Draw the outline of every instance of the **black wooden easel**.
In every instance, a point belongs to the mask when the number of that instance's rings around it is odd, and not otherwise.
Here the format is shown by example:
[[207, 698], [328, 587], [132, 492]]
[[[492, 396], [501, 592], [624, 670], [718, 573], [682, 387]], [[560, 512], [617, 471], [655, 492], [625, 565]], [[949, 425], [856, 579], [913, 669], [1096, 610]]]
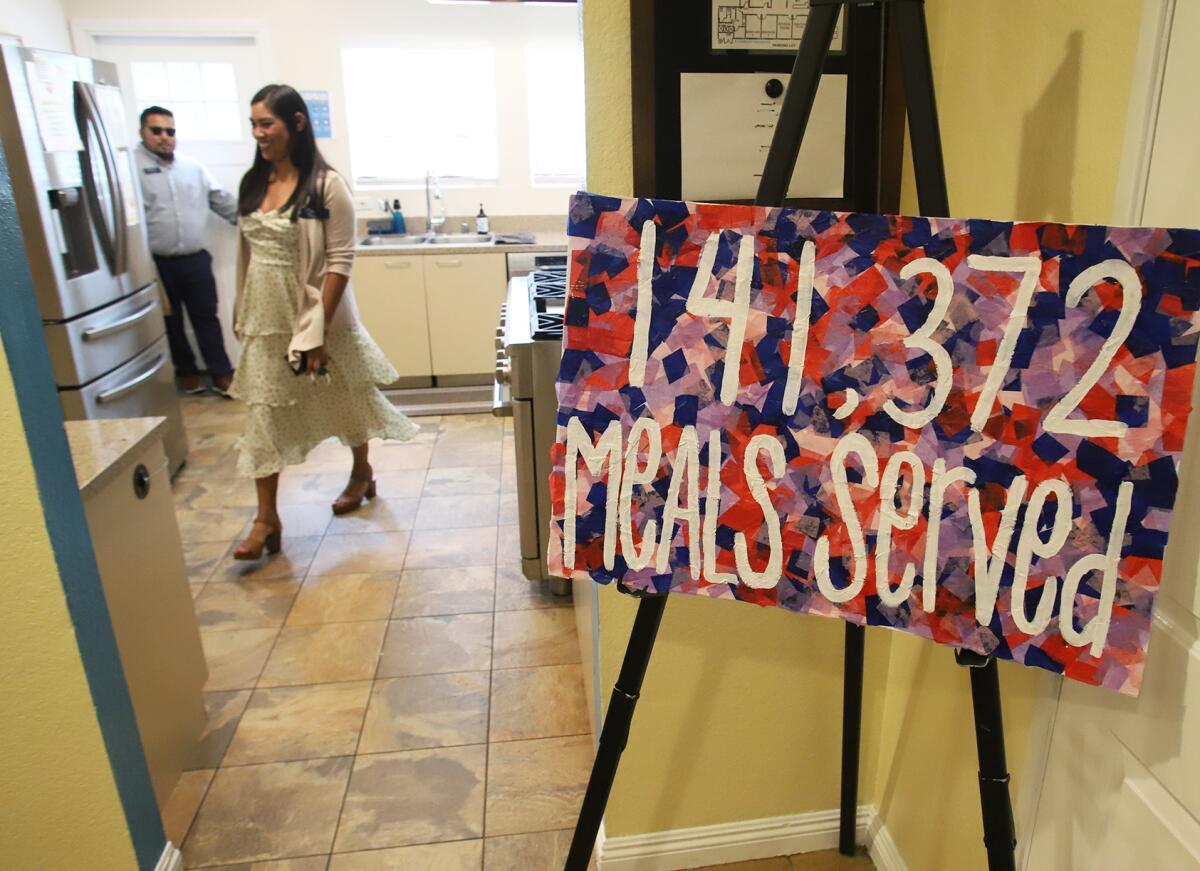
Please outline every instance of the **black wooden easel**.
[[[793, 173], [841, 8], [876, 7], [892, 16], [898, 39], [919, 207], [924, 216], [950, 216], [923, 0], [811, 0], [811, 10], [796, 58], [755, 201], [757, 205], [782, 206]], [[586, 871], [633, 717], [666, 602], [666, 595], [642, 596], [622, 665], [601, 731], [598, 750], [563, 871]], [[958, 649], [955, 660], [970, 671], [979, 771], [979, 783], [988, 871], [1015, 871], [1015, 833], [1007, 769], [996, 659]], [[843, 747], [839, 851], [849, 856], [855, 849], [865, 630], [860, 625], [846, 625], [843, 706]]]

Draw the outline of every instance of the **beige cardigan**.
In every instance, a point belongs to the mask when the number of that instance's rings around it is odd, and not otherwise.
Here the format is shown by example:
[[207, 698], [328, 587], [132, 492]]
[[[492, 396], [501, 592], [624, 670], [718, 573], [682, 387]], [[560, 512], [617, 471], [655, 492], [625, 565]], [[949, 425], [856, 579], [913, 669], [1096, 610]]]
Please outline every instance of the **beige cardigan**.
[[[288, 347], [289, 361], [295, 366], [299, 361], [300, 353], [324, 345], [326, 328], [323, 303], [323, 287], [327, 273], [336, 273], [349, 278], [355, 254], [355, 219], [353, 202], [349, 188], [343, 178], [332, 170], [328, 170], [322, 182], [325, 214], [305, 216], [303, 207], [297, 221], [299, 228], [299, 296], [296, 307], [298, 313], [292, 329], [293, 335]], [[234, 331], [238, 332], [237, 320], [240, 311], [250, 253], [249, 245], [239, 226]], [[348, 329], [358, 325], [358, 314], [349, 283], [328, 328], [332, 330]]]

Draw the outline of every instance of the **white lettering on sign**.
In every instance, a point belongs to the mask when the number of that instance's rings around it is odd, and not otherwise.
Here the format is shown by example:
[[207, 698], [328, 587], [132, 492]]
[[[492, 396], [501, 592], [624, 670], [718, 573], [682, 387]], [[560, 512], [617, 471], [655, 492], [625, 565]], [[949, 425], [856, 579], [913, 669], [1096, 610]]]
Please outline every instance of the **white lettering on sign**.
[[718, 571], [716, 561], [718, 549], [716, 543], [716, 531], [720, 510], [720, 473], [722, 453], [721, 448], [721, 434], [713, 430], [709, 435], [706, 462], [707, 483], [703, 524], [703, 556], [704, 576], [710, 583], [737, 583], [737, 574]]
[[1027, 479], [1023, 476], [1017, 476], [1007, 490], [1005, 503], [990, 551], [987, 544], [986, 531], [982, 516], [979, 491], [975, 489], [968, 490], [968, 511], [973, 539], [976, 621], [982, 626], [989, 625], [993, 615], [1002, 573], [1020, 509], [1027, 487]]
[[[1062, 591], [1062, 605], [1060, 609], [1060, 633], [1069, 645], [1080, 647], [1090, 645], [1090, 655], [1099, 657], [1104, 649], [1110, 624], [1118, 570], [1132, 498], [1133, 483], [1125, 481], [1119, 487], [1111, 530], [1106, 550], [1103, 554], [1093, 554], [1080, 558], [1068, 572]], [[1085, 577], [1093, 571], [1101, 571], [1101, 587], [1095, 613], [1082, 629], [1076, 630], [1074, 622], [1078, 591]]]
[[[656, 561], [656, 571], [662, 573], [667, 570], [676, 521], [689, 524], [687, 536], [690, 574], [693, 580], [699, 580], [701, 571], [700, 542], [702, 535], [700, 520], [699, 461], [699, 449], [695, 426], [685, 426], [680, 438], [662, 517], [662, 534]], [[686, 509], [680, 507], [680, 490], [686, 474], [688, 502]]]
[[863, 466], [863, 480], [869, 487], [877, 487], [879, 482], [878, 459], [869, 441], [860, 433], [852, 433], [840, 438], [831, 457], [831, 469], [840, 516], [846, 528], [851, 546], [853, 565], [850, 583], [845, 588], [834, 587], [830, 573], [830, 547], [828, 533], [819, 539], [815, 549], [813, 565], [818, 587], [821, 593], [832, 602], [843, 602], [851, 600], [861, 592], [867, 576], [866, 544], [862, 528], [849, 487], [845, 464], [847, 457], [852, 453], [858, 456]]
[[721, 232], [714, 232], [706, 239], [686, 305], [687, 311], [695, 316], [728, 320], [728, 336], [719, 399], [722, 404], [731, 405], [736, 399], [740, 378], [740, 362], [748, 318], [750, 291], [755, 258], [755, 236], [741, 235], [735, 269], [735, 292], [733, 302], [704, 296], [712, 279]]
[[619, 421], [611, 421], [595, 445], [578, 418], [571, 418], [567, 425], [565, 476], [563, 559], [565, 567], [573, 567], [575, 563], [578, 461], [582, 457], [590, 474], [599, 476], [607, 464], [609, 472], [607, 486], [604, 549], [604, 566], [610, 570], [614, 567], [616, 543], [617, 503], [621, 477], [621, 426]]
[[[895, 608], [912, 601], [918, 574], [921, 579], [920, 609], [936, 613], [941, 529], [948, 499], [964, 500], [970, 529], [976, 623], [987, 627], [994, 619], [1003, 571], [1015, 543], [1009, 609], [1020, 632], [1036, 637], [1052, 625], [1057, 604], [1059, 632], [1068, 644], [1101, 655], [1107, 639], [1134, 484], [1120, 483], [1106, 550], [1078, 558], [1061, 577], [1043, 577], [1034, 602], [1029, 589], [1034, 564], [1060, 555], [1073, 529], [1073, 492], [1067, 480], [1049, 477], [1033, 486], [1020, 474], [1005, 489], [997, 526], [989, 537], [975, 472], [967, 466], [947, 470], [944, 458], [934, 459], [931, 471], [913, 449], [893, 452], [882, 471], [874, 446], [863, 434], [851, 431], [836, 440], [829, 461], [849, 580], [842, 588], [833, 584], [831, 529], [816, 539], [810, 580], [829, 602], [845, 603], [861, 595], [870, 571], [868, 533], [874, 531], [873, 572], [881, 604]], [[736, 573], [717, 569], [717, 533], [721, 511], [722, 434], [709, 430], [703, 458], [696, 424], [683, 427], [672, 455], [669, 485], [660, 510], [639, 510], [640, 532], [634, 518], [634, 489], [659, 481], [664, 456], [661, 425], [649, 417], [636, 420], [625, 438], [619, 421], [611, 421], [594, 442], [579, 418], [571, 416], [566, 427], [563, 566], [575, 567], [580, 500], [592, 495], [579, 493], [580, 459], [594, 480], [606, 477], [603, 559], [606, 570], [614, 567], [618, 548], [631, 571], [669, 572], [673, 555], [686, 553], [692, 580], [770, 590], [782, 579], [784, 555], [780, 512], [773, 506], [769, 483], [787, 473], [786, 448], [775, 434], [757, 433], [747, 443], [738, 472], [762, 515], [767, 554], [764, 569], [754, 570], [753, 536], [737, 530], [732, 534]], [[1085, 269], [1071, 282], [1064, 299], [1067, 307], [1079, 307], [1088, 291], [1107, 281], [1119, 284], [1120, 310], [1111, 331], [1087, 371], [1044, 415], [1043, 431], [1089, 437], [1118, 437], [1130, 428], [1119, 420], [1070, 418], [1107, 370], [1134, 327], [1143, 289], [1136, 269], [1114, 258]], [[712, 386], [722, 404], [737, 401], [755, 265], [755, 236], [738, 234], [732, 300], [709, 295], [723, 232], [711, 232], [703, 244], [685, 308], [693, 316], [726, 321], [728, 333], [721, 384]], [[933, 385], [924, 409], [902, 409], [890, 398], [880, 406], [896, 422], [912, 430], [928, 425], [943, 411], [952, 388], [954, 361], [934, 337], [946, 322], [954, 291], [954, 276], [941, 261], [925, 256], [903, 265], [900, 279], [929, 274], [936, 284], [928, 316], [902, 343], [931, 357]], [[1041, 275], [1042, 261], [1036, 256], [1007, 257], [973, 254], [965, 259], [970, 270], [1019, 274], [1018, 286], [970, 417], [970, 429], [981, 432], [998, 407]], [[783, 251], [776, 255], [796, 284], [782, 412], [788, 416], [796, 412], [803, 383], [816, 274], [816, 245], [803, 241], [798, 262]], [[631, 386], [645, 388], [656, 262], [657, 226], [651, 220], [643, 224], [637, 267], [637, 300], [628, 378]], [[894, 586], [891, 567], [894, 533], [915, 530], [925, 516], [923, 559], [906, 561]], [[865, 398], [849, 387], [833, 419], [845, 420]], [[875, 490], [877, 516], [859, 515], [860, 507], [873, 504], [865, 489]], [[861, 485], [852, 492], [848, 466], [861, 466]], [[1094, 594], [1079, 593], [1092, 577]]]
[[1115, 279], [1121, 285], [1121, 306], [1116, 325], [1105, 340], [1095, 361], [1061, 401], [1046, 414], [1043, 426], [1047, 432], [1075, 434], [1086, 437], [1117, 437], [1125, 434], [1128, 427], [1124, 422], [1098, 419], [1078, 420], [1067, 417], [1082, 401], [1106, 370], [1110, 362], [1129, 335], [1136, 321], [1141, 297], [1141, 283], [1135, 269], [1124, 261], [1112, 259], [1085, 269], [1070, 283], [1065, 302], [1071, 307], [1078, 306], [1084, 294], [1096, 284], [1106, 279]]
[[746, 448], [743, 461], [743, 473], [752, 496], [763, 512], [768, 535], [769, 555], [767, 567], [761, 572], [754, 571], [751, 565], [748, 552], [747, 536], [741, 531], [735, 532], [734, 549], [739, 576], [748, 587], [759, 589], [770, 589], [777, 585], [782, 573], [783, 552], [779, 517], [772, 504], [758, 465], [758, 455], [763, 452], [770, 461], [772, 477], [780, 477], [786, 468], [786, 459], [783, 447], [775, 436], [768, 434], [760, 434], [752, 437]]
[[[631, 506], [634, 486], [649, 484], [657, 477], [661, 458], [661, 428], [653, 418], [640, 418], [634, 423], [626, 449], [621, 481], [619, 507], [622, 552], [629, 567], [634, 570], [639, 570], [649, 565], [655, 553], [657, 541], [657, 525], [654, 519], [648, 519], [642, 532], [642, 545], [640, 551], [635, 545]], [[640, 469], [638, 459], [643, 435], [647, 436], [646, 465]]]
[[944, 319], [953, 295], [953, 279], [949, 271], [941, 262], [931, 258], [921, 258], [905, 264], [899, 276], [905, 280], [919, 273], [929, 273], [935, 277], [936, 291], [934, 303], [928, 316], [920, 328], [903, 342], [904, 346], [918, 348], [929, 354], [935, 366], [935, 384], [933, 396], [926, 408], [920, 411], [903, 411], [890, 398], [883, 406], [886, 413], [895, 421], [906, 427], [916, 429], [924, 426], [935, 418], [941, 411], [949, 395], [952, 385], [953, 365], [949, 354], [932, 336]]
[[967, 257], [967, 267], [981, 271], [1018, 272], [1022, 274], [1013, 306], [1003, 328], [1001, 341], [970, 420], [972, 430], [981, 432], [989, 419], [997, 396], [1008, 373], [1020, 334], [1025, 324], [1028, 308], [1038, 285], [1041, 268], [1041, 260], [1038, 256], [1008, 257], [972, 254]]
[[634, 322], [634, 335], [631, 350], [629, 368], [629, 382], [632, 387], [640, 388], [644, 386], [653, 300], [652, 285], [656, 244], [656, 225], [654, 221], [648, 220], [643, 224], [637, 269], [637, 298]]
[[934, 461], [934, 470], [930, 489], [928, 519], [922, 575], [922, 608], [932, 614], [936, 605], [936, 586], [938, 574], [938, 552], [942, 515], [946, 490], [955, 483], [973, 485], [975, 481], [975, 472], [968, 467], [959, 467], [947, 473], [944, 459], [939, 458]]
[[[762, 511], [769, 548], [767, 565], [761, 572], [753, 569], [747, 535], [734, 533], [735, 573], [718, 571], [716, 533], [720, 511], [721, 435], [710, 431], [705, 460], [707, 479], [701, 515], [699, 446], [695, 426], [685, 427], [677, 447], [662, 516], [661, 541], [655, 519], [646, 519], [639, 546], [634, 540], [633, 487], [655, 481], [662, 456], [660, 424], [649, 418], [638, 419], [623, 447], [619, 422], [612, 421], [594, 444], [577, 417], [567, 424], [563, 563], [570, 568], [575, 562], [579, 459], [593, 476], [607, 475], [604, 558], [607, 569], [613, 566], [617, 540], [627, 564], [636, 571], [652, 565], [660, 573], [667, 570], [676, 525], [687, 525], [687, 545], [692, 577], [712, 583], [742, 583], [754, 589], [772, 589], [782, 577], [783, 544], [780, 513], [773, 506], [758, 460], [765, 457], [772, 478], [781, 478], [786, 470], [785, 448], [773, 434], [754, 435], [746, 447], [741, 470], [750, 493]], [[861, 593], [868, 575], [867, 539], [849, 484], [847, 463], [854, 454], [862, 468], [862, 484], [877, 491], [879, 510], [874, 559], [877, 591], [883, 604], [894, 608], [909, 600], [915, 583], [916, 565], [906, 565], [895, 588], [890, 582], [891, 531], [914, 529], [923, 513], [926, 469], [917, 454], [903, 450], [892, 455], [880, 476], [878, 459], [869, 441], [857, 432], [839, 438], [830, 459], [835, 496], [850, 546], [850, 582], [844, 587], [835, 587], [830, 573], [831, 549], [828, 532], [817, 539], [811, 572], [820, 593], [834, 604], [849, 601]], [[1059, 592], [1057, 577], [1046, 578], [1032, 618], [1024, 608], [1033, 558], [1050, 558], [1060, 553], [1072, 529], [1073, 505], [1069, 483], [1059, 478], [1046, 479], [1032, 489], [1019, 530], [1018, 521], [1028, 488], [1026, 476], [1017, 476], [1008, 488], [998, 527], [989, 547], [978, 489], [967, 489], [967, 505], [973, 540], [976, 622], [987, 627], [994, 616], [1001, 576], [1013, 539], [1017, 540], [1011, 612], [1020, 631], [1034, 636], [1048, 628]], [[1070, 567], [1062, 584], [1059, 626], [1063, 638], [1074, 647], [1090, 646], [1092, 655], [1100, 656], [1107, 639], [1121, 553], [1132, 500], [1133, 482], [1123, 482], [1119, 487], [1110, 537], [1104, 552], [1083, 556]], [[967, 467], [948, 470], [941, 458], [934, 462], [928, 498], [928, 525], [922, 572], [921, 609], [935, 613], [939, 531], [946, 492], [955, 484], [973, 486], [976, 475]], [[1078, 597], [1083, 581], [1093, 572], [1100, 573], [1100, 598]], [[895, 503], [907, 470], [908, 506], [899, 510]], [[1076, 607], [1088, 601], [1086, 621], [1079, 629], [1075, 625]], [[1038, 526], [1048, 505], [1053, 506], [1045, 533]]]
[[[925, 482], [925, 466], [921, 459], [912, 451], [897, 451], [889, 460], [884, 470], [880, 486], [880, 520], [876, 543], [876, 566], [875, 575], [878, 594], [885, 605], [895, 607], [907, 600], [914, 584], [916, 567], [913, 563], [908, 563], [903, 570], [901, 583], [894, 589], [889, 584], [892, 529], [909, 530], [915, 527], [921, 515]], [[911, 480], [908, 510], [902, 514], [896, 510], [895, 499], [904, 467], [909, 467]]]
[[[1031, 635], [1038, 635], [1049, 625], [1057, 593], [1057, 578], [1046, 577], [1033, 619], [1028, 618], [1024, 599], [1028, 588], [1028, 575], [1033, 556], [1045, 558], [1055, 556], [1065, 544], [1071, 528], [1073, 499], [1069, 485], [1064, 480], [1054, 478], [1041, 481], [1034, 489], [1027, 506], [1023, 526], [1018, 541], [1010, 608], [1015, 623], [1021, 631]], [[1053, 517], [1047, 539], [1043, 540], [1038, 527], [1047, 499], [1051, 494], [1055, 497]]]
[[[788, 366], [781, 411], [786, 415], [793, 415], [796, 410], [801, 387], [804, 362], [806, 356], [815, 272], [815, 244], [810, 241], [804, 241], [799, 266], [795, 308]], [[787, 255], [780, 254], [781, 259]]]

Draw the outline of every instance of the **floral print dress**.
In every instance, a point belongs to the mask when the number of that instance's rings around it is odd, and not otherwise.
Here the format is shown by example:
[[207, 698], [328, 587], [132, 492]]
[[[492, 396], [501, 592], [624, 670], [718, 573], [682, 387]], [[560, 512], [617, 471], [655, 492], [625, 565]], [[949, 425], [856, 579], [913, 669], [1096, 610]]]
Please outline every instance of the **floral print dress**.
[[296, 311], [299, 258], [299, 229], [287, 210], [266, 212], [259, 210], [241, 219], [241, 231], [251, 247], [244, 291], [235, 320], [244, 349], [229, 393], [246, 404], [248, 413], [245, 430], [236, 445], [238, 450], [237, 471], [242, 476], [259, 478], [280, 472], [286, 465], [302, 463], [312, 447], [333, 436], [351, 447], [375, 439], [409, 440], [419, 428], [391, 404], [376, 386], [396, 381], [398, 373], [361, 325], [327, 332], [325, 339], [329, 377], [316, 379], [292, 373], [287, 357]]

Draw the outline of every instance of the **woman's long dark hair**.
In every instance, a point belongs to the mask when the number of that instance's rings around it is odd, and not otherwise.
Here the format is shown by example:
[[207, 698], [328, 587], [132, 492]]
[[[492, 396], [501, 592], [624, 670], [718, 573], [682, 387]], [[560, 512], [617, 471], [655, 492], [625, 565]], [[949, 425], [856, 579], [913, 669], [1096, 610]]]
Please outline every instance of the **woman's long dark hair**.
[[[281, 208], [291, 208], [291, 220], [295, 221], [301, 208], [309, 206], [323, 207], [322, 182], [325, 174], [330, 168], [323, 158], [316, 144], [310, 116], [304, 99], [293, 87], [280, 84], [269, 84], [260, 89], [251, 99], [251, 105], [262, 102], [270, 112], [283, 123], [289, 132], [290, 158], [299, 171], [296, 187], [290, 198]], [[241, 215], [249, 215], [260, 207], [267, 193], [272, 167], [256, 147], [252, 165], [242, 178], [239, 189], [238, 210]], [[302, 127], [296, 121], [297, 112], [304, 116], [305, 122]]]

